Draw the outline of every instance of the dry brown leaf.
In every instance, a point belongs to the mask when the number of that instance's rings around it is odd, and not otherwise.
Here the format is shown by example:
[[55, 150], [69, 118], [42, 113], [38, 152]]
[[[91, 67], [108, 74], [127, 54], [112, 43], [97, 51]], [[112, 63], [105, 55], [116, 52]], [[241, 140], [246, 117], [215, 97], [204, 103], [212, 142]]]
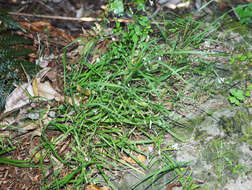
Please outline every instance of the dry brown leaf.
[[86, 88], [83, 92], [84, 95], [86, 96], [90, 96], [91, 94], [91, 90], [87, 89]]
[[52, 67], [50, 71], [46, 74], [46, 76], [51, 82], [52, 86], [56, 91], [61, 92], [63, 87], [63, 81], [61, 77], [60, 68], [56, 66]]
[[38, 86], [37, 82], [38, 84], [38, 80], [35, 78], [36, 79], [32, 81], [32, 87], [34, 95], [35, 96], [39, 96], [37, 85]]
[[33, 89], [32, 90], [32, 85], [29, 83], [25, 83], [15, 89], [14, 90], [7, 98], [6, 100], [5, 109], [4, 113], [10, 112], [11, 111], [16, 110], [26, 105], [30, 102], [30, 98], [29, 95], [32, 96], [34, 96]]
[[25, 30], [39, 32], [44, 32], [42, 31], [46, 29], [50, 30], [52, 27], [50, 23], [49, 22], [39, 21], [37, 22], [32, 22], [34, 23], [26, 22], [19, 22], [19, 25], [21, 25], [21, 27], [25, 29]]
[[35, 161], [33, 162], [38, 163], [40, 161], [41, 157], [42, 156], [40, 152], [36, 152], [38, 153], [34, 153], [32, 156], [32, 161]]
[[57, 80], [57, 71], [58, 73], [57, 67], [53, 67], [50, 71], [49, 70], [47, 74], [46, 72], [46, 78], [47, 76], [49, 80], [53, 82]]
[[138, 155], [136, 156], [138, 160], [142, 163], [146, 160], [146, 156], [142, 155]]
[[78, 83], [77, 88], [77, 90], [80, 92], [82, 92], [82, 88]]
[[48, 67], [49, 63], [53, 62], [52, 61], [57, 59], [59, 57], [53, 54], [49, 54], [51, 55], [46, 55], [39, 57], [36, 61], [36, 65], [38, 65], [42, 68], [44, 68]]
[[166, 189], [167, 190], [172, 190], [172, 189], [177, 187], [181, 187], [183, 185], [179, 182], [174, 182], [170, 184], [169, 184]]
[[[132, 164], [136, 164], [136, 161], [130, 157], [126, 156], [123, 156], [122, 159], [124, 161]], [[146, 160], [146, 156], [142, 155], [137, 155], [136, 157], [140, 162], [144, 162]]]
[[96, 185], [89, 185], [84, 189], [87, 190], [102, 190], [102, 188]]
[[40, 128], [35, 129], [37, 130], [32, 131], [31, 135], [32, 133], [32, 138], [36, 136], [39, 136], [40, 137], [42, 133], [42, 129]]
[[45, 98], [49, 100], [51, 100], [56, 99], [54, 100], [59, 101], [61, 96], [51, 85], [48, 81], [46, 81], [42, 83], [41, 80], [46, 76], [50, 77], [54, 80], [55, 79], [53, 75], [56, 74], [54, 71], [53, 72], [49, 72], [52, 71], [52, 69], [48, 67], [46, 67], [40, 71], [33, 80], [32, 85], [33, 91], [35, 96], [39, 96]]
[[134, 164], [136, 163], [135, 160], [134, 161], [131, 157], [125, 156], [124, 157], [123, 155], [122, 160], [129, 163]]
[[33, 130], [38, 127], [38, 124], [31, 122], [32, 123], [27, 123], [23, 128], [22, 126], [22, 130], [25, 130], [26, 132], [32, 130]]
[[36, 89], [38, 93], [38, 96], [45, 98], [49, 100], [57, 99], [56, 100], [61, 96], [60, 95], [57, 91], [52, 88], [51, 84], [47, 81], [43, 83], [42, 83], [36, 78], [33, 80], [37, 82], [33, 82], [33, 89]]
[[[75, 98], [73, 98], [76, 105], [79, 106], [80, 104], [80, 99], [82, 99], [76, 96], [73, 97]], [[73, 106], [73, 102], [71, 97], [66, 97], [68, 103]]]
[[65, 33], [64, 31], [54, 28], [49, 22], [41, 21], [37, 21], [35, 22], [29, 23], [31, 22], [18, 22], [21, 27], [30, 32], [37, 32], [44, 35], [41, 35], [47, 37], [49, 33], [49, 35], [53, 38], [51, 40], [56, 42], [64, 46], [68, 44], [65, 44], [71, 42], [74, 40], [74, 37], [70, 35]]
[[[56, 82], [57, 75], [57, 71], [56, 68], [52, 69], [48, 67], [47, 67], [43, 69], [42, 69], [31, 82], [22, 84], [22, 85], [18, 87], [7, 97], [6, 101], [4, 114], [8, 114], [13, 111], [17, 110], [30, 103], [30, 97], [38, 96], [46, 99], [49, 100], [63, 101], [65, 99], [64, 98], [61, 94], [56, 91], [57, 87], [57, 85], [52, 86], [50, 82], [48, 81], [42, 82], [46, 75], [46, 77], [53, 82]], [[80, 98], [76, 96], [74, 96], [74, 101], [77, 106], [81, 105], [80, 104]], [[72, 98], [68, 97], [66, 97], [66, 98], [69, 103], [69, 104], [73, 105]]]

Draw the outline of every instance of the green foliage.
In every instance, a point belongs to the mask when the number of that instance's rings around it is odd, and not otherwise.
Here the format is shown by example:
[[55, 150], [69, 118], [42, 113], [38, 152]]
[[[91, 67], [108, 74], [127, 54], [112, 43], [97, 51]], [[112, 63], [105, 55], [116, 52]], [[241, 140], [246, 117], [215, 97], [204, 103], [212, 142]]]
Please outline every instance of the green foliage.
[[145, 6], [146, 1], [144, 0], [139, 0], [129, 1], [126, 3], [122, 1], [124, 0], [110, 0], [109, 3], [109, 11], [115, 15], [117, 16], [121, 16], [124, 15], [125, 11], [126, 9], [127, 11], [127, 6], [132, 5], [136, 6], [137, 10], [137, 11], [141, 11], [141, 10], [145, 9], [146, 5]]
[[231, 89], [229, 90], [230, 96], [229, 95], [228, 100], [231, 101], [229, 102], [238, 106], [240, 106], [240, 102], [243, 102], [245, 100], [244, 96], [244, 92], [243, 90], [239, 90]]
[[233, 75], [233, 80], [244, 78], [248, 77], [249, 75], [249, 69], [252, 65], [252, 56], [251, 52], [246, 52], [248, 53], [240, 53], [235, 56], [232, 56], [230, 59], [229, 64], [233, 67], [231, 68], [235, 71]]
[[228, 97], [228, 101], [229, 99], [230, 103], [234, 104], [238, 106], [240, 106], [240, 103], [245, 101], [245, 97], [250, 97], [250, 92], [252, 88], [252, 84], [251, 84], [245, 89], [247, 90], [240, 90], [230, 89], [229, 91], [230, 95]]
[[23, 38], [17, 35], [15, 35], [3, 34], [2, 36], [1, 34], [0, 45], [1, 46], [8, 46], [19, 45], [24, 44], [28, 44], [32, 43], [30, 41]]
[[109, 5], [109, 10], [114, 14], [120, 16], [124, 14], [124, 5], [122, 0], [114, 0], [110, 2]]
[[134, 44], [136, 45], [137, 43], [142, 42], [146, 40], [148, 36], [152, 31], [150, 23], [149, 18], [145, 16], [141, 16], [137, 17], [135, 16], [136, 23], [130, 23], [128, 26], [128, 31], [124, 31], [124, 30], [120, 23], [116, 23], [116, 27], [114, 30], [116, 36], [121, 36], [122, 38], [121, 42], [120, 40], [121, 45], [128, 46], [130, 50], [132, 48]]
[[0, 26], [0, 84], [0, 112], [3, 108], [5, 103], [6, 98], [11, 92], [14, 88], [14, 84], [18, 84], [22, 82], [22, 79], [25, 79], [23, 68], [30, 74], [35, 70], [35, 66], [29, 62], [25, 59], [28, 54], [32, 52], [32, 50], [28, 48], [24, 48], [24, 45], [31, 44], [31, 42], [17, 35], [12, 34], [12, 31], [18, 29], [24, 31], [19, 25], [12, 20], [11, 16], [6, 13], [5, 11], [0, 9], [0, 19], [2, 23]]
[[[198, 48], [199, 44], [203, 43], [208, 37], [210, 34], [212, 37], [217, 29], [217, 27], [215, 23], [208, 24], [207, 28], [204, 22], [193, 19], [192, 16], [189, 15], [184, 18], [178, 17], [173, 19], [167, 18], [169, 19], [165, 21], [165, 28], [163, 32], [163, 35], [165, 39], [170, 44], [178, 49], [183, 49], [188, 48], [194, 46], [192, 47]], [[169, 42], [172, 37], [173, 41], [174, 42]], [[176, 47], [173, 43], [177, 43]]]
[[[233, 174], [237, 174], [237, 173], [241, 174], [246, 172], [246, 168], [240, 164], [238, 162], [238, 156], [235, 151], [234, 153], [235, 147], [236, 146], [227, 143], [220, 139], [216, 140], [211, 141], [205, 151], [205, 155], [209, 154], [209, 162], [210, 160], [214, 164], [215, 168], [214, 168], [219, 180], [222, 181], [224, 180], [224, 174], [230, 171], [230, 176], [232, 171]], [[211, 159], [210, 155], [212, 155]]]
[[246, 5], [240, 5], [235, 8], [234, 9], [234, 10], [236, 14], [239, 18], [241, 23], [247, 25], [252, 24], [252, 3], [250, 3]]
[[145, 8], [145, 0], [134, 0], [134, 2], [137, 6], [137, 10], [139, 11]]
[[247, 91], [245, 92], [245, 96], [249, 97], [250, 96], [250, 92], [252, 89], [252, 84], [251, 84], [247, 87]]

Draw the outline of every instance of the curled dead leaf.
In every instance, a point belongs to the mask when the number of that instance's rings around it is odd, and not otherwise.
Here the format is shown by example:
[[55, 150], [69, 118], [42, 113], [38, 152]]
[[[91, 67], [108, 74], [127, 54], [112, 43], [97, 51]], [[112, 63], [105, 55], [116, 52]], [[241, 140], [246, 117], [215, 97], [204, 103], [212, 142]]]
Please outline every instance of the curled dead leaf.
[[[47, 67], [43, 69], [42, 69], [31, 82], [25, 83], [18, 87], [7, 97], [6, 101], [4, 114], [0, 116], [1, 117], [12, 112], [21, 108], [29, 103], [30, 103], [30, 98], [36, 96], [48, 100], [64, 101], [64, 97], [54, 89], [57, 88], [57, 85], [53, 87], [51, 83], [48, 80], [44, 82], [42, 82], [46, 75], [48, 79], [50, 79], [52, 83], [56, 80], [56, 73], [57, 75], [57, 71]], [[73, 105], [73, 101], [78, 107], [80, 104], [81, 98], [74, 95], [73, 99], [70, 97], [66, 97], [67, 102], [72, 105]]]
[[45, 98], [49, 100], [53, 100], [54, 99], [57, 101], [59, 101], [61, 96], [52, 86], [49, 81], [41, 82], [44, 77], [49, 73], [50, 78], [52, 74], [51, 72], [50, 74], [51, 69], [52, 68], [46, 67], [40, 71], [33, 80], [32, 83], [32, 88], [35, 96], [39, 96]]
[[47, 81], [43, 83], [38, 82], [37, 84], [38, 94], [41, 97], [43, 97], [49, 100], [51, 100], [55, 99], [59, 96], [60, 96], [52, 87], [48, 81]]
[[10, 112], [11, 111], [16, 110], [26, 105], [30, 102], [30, 96], [34, 96], [33, 89], [32, 90], [32, 85], [29, 83], [25, 83], [15, 89], [13, 91], [7, 98], [6, 100], [5, 109], [4, 113]]

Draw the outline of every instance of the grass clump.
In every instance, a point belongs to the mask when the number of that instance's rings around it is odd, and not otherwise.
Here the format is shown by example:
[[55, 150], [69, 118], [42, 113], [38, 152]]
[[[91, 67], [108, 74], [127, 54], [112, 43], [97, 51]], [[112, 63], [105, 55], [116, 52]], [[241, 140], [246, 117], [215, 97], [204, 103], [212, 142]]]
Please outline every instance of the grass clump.
[[[105, 39], [99, 40], [108, 43], [106, 53], [102, 54], [94, 62], [92, 53], [99, 42], [95, 39], [88, 42], [80, 38], [86, 44], [78, 64], [71, 67], [71, 72], [67, 72], [67, 65], [66, 58], [64, 58], [65, 84], [65, 92], [74, 98], [77, 93], [85, 97], [80, 106], [69, 107], [65, 105], [60, 106], [58, 112], [62, 117], [53, 121], [45, 129], [51, 129], [63, 132], [58, 138], [51, 141], [46, 138], [45, 132], [42, 139], [47, 149], [58, 161], [68, 168], [68, 176], [59, 177], [63, 168], [59, 169], [54, 179], [56, 183], [47, 184], [47, 188], [59, 188], [69, 183], [76, 187], [81, 187], [87, 184], [107, 184], [113, 189], [117, 189], [113, 176], [120, 171], [131, 169], [141, 174], [145, 174], [149, 169], [140, 159], [139, 154], [147, 160], [150, 156], [147, 150], [148, 145], [153, 144], [161, 152], [160, 146], [165, 133], [169, 134], [179, 141], [185, 141], [172, 130], [176, 122], [170, 119], [170, 104], [180, 105], [179, 101], [183, 96], [183, 87], [190, 82], [187, 73], [191, 68], [189, 54], [204, 54], [203, 52], [186, 49], [196, 36], [189, 35], [185, 40], [178, 40], [172, 43], [172, 48], [160, 44], [160, 39], [148, 40], [153, 31], [150, 25], [150, 20], [146, 17], [138, 17], [136, 22], [124, 27], [117, 22], [114, 31], [117, 40]], [[70, 149], [63, 155], [57, 154], [56, 145], [66, 138], [71, 138]], [[185, 166], [185, 163], [178, 163], [174, 162], [172, 166], [168, 164], [165, 171], [157, 171], [147, 177], [153, 179], [162, 173], [171, 171]], [[194, 42], [197, 47], [199, 42]]]
[[[158, 60], [160, 50], [154, 41], [146, 41], [139, 36], [133, 37], [130, 32], [129, 35], [118, 41], [112, 43], [108, 48], [108, 52], [92, 65], [87, 61], [88, 55], [80, 60], [79, 68], [73, 68], [73, 72], [66, 77], [70, 85], [66, 87], [66, 91], [73, 95], [78, 92], [77, 87], [81, 87], [82, 90], [89, 93], [86, 103], [75, 109], [75, 113], [69, 117], [64, 118], [69, 121], [64, 124], [58, 121], [52, 125], [63, 132], [66, 136], [71, 135], [74, 141], [72, 145], [73, 149], [70, 155], [66, 156], [74, 162], [82, 167], [77, 179], [85, 183], [96, 183], [95, 179], [91, 177], [94, 171], [101, 173], [107, 183], [113, 186], [108, 177], [114, 173], [114, 168], [127, 167], [142, 173], [142, 170], [147, 170], [146, 166], [137, 158], [137, 155], [142, 155], [148, 158], [148, 153], [143, 149], [144, 145], [158, 142], [162, 137], [165, 130], [176, 138], [182, 140], [173, 133], [168, 116], [169, 112], [162, 103], [168, 92], [163, 88], [166, 84], [165, 80], [173, 76], [173, 71]], [[142, 169], [140, 169], [133, 165], [122, 160], [123, 156], [131, 157]], [[69, 127], [69, 122], [71, 123], [71, 127]]]

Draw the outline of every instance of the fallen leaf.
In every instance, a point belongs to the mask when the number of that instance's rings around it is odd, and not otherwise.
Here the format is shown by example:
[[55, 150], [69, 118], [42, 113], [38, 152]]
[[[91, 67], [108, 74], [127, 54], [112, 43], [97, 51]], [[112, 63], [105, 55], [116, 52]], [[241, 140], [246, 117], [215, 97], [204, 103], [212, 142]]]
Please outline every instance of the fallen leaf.
[[171, 190], [175, 187], [180, 187], [183, 185], [179, 182], [175, 182], [170, 184], [169, 184], [166, 189], [167, 190]]
[[46, 72], [45, 78], [46, 76], [51, 82], [52, 86], [56, 91], [61, 92], [63, 87], [63, 81], [61, 76], [60, 69], [56, 64], [54, 67], [52, 67], [50, 71], [49, 70], [47, 74]]
[[137, 155], [136, 158], [142, 163], [146, 160], [146, 156], [142, 155]]
[[6, 100], [5, 109], [4, 113], [10, 112], [14, 110], [17, 110], [22, 107], [26, 105], [30, 102], [30, 97], [28, 96], [34, 96], [33, 89], [32, 90], [32, 85], [29, 83], [25, 83], [15, 89], [13, 91], [7, 98]]
[[[46, 77], [53, 83], [56, 80], [57, 70], [47, 67], [43, 69], [42, 69], [31, 82], [25, 83], [18, 87], [8, 96], [6, 100], [5, 109], [4, 113], [0, 115], [1, 118], [5, 116], [13, 111], [17, 110], [30, 103], [30, 97], [32, 97], [36, 96], [44, 98], [48, 100], [64, 101], [64, 97], [54, 89], [59, 85], [54, 84], [54, 88], [48, 80], [44, 82], [41, 81]], [[79, 106], [80, 104], [80, 98], [74, 95], [73, 99], [76, 105]], [[73, 102], [71, 97], [66, 97], [66, 101], [67, 100], [69, 104], [73, 105]], [[60, 92], [60, 89], [56, 89], [59, 90]]]
[[38, 79], [34, 78], [36, 79], [32, 81], [32, 87], [34, 95], [35, 96], [39, 96], [37, 85], [38, 86], [37, 82], [38, 84]]
[[54, 55], [55, 54], [49, 54], [51, 55], [46, 55], [42, 56], [36, 60], [36, 65], [38, 65], [42, 68], [44, 68], [48, 67], [49, 63], [53, 62], [52, 61], [57, 59], [59, 57]]
[[48, 81], [44, 82], [45, 83], [40, 83], [40, 80], [39, 82], [38, 80], [37, 85], [36, 87], [38, 91], [38, 95], [41, 97], [43, 97], [49, 100], [58, 99], [56, 98], [60, 96], [59, 93], [54, 90]]
[[[123, 156], [122, 159], [124, 161], [132, 164], [136, 164], [136, 161], [130, 157], [126, 156]], [[142, 155], [137, 155], [136, 157], [140, 162], [144, 162], [146, 160], [146, 156]]]
[[31, 122], [29, 123], [27, 123], [23, 128], [22, 126], [22, 131], [25, 132], [27, 132], [33, 130], [38, 127], [38, 124]]
[[33, 162], [38, 163], [40, 161], [41, 157], [41, 154], [42, 153], [38, 152], [33, 155], [32, 156], [32, 161], [35, 161]]
[[21, 27], [28, 31], [30, 31], [42, 33], [55, 37], [60, 38], [69, 43], [70, 42], [71, 42], [75, 39], [70, 35], [66, 34], [64, 31], [54, 28], [49, 22], [41, 21], [37, 21], [35, 22], [31, 22], [33, 23], [27, 22], [18, 22]]
[[[50, 83], [51, 82], [45, 81], [46, 82], [41, 82], [44, 77], [48, 75], [48, 77], [49, 77], [53, 80], [55, 79], [53, 75], [55, 74], [55, 70], [54, 72], [51, 68], [48, 67], [46, 67], [40, 71], [33, 80], [32, 83], [32, 88], [35, 96], [39, 96], [45, 98], [49, 100], [51, 100], [55, 99], [56, 101], [60, 101], [61, 97], [61, 95], [54, 89]], [[50, 72], [51, 71], [53, 72]]]
[[[74, 96], [73, 99], [75, 104], [78, 106], [80, 105], [80, 98], [76, 96]], [[66, 97], [66, 101], [67, 100], [69, 104], [73, 106], [73, 102], [71, 97]], [[61, 98], [61, 100], [62, 100], [62, 99]]]
[[87, 190], [102, 190], [99, 186], [95, 185], [89, 185], [84, 189]]

